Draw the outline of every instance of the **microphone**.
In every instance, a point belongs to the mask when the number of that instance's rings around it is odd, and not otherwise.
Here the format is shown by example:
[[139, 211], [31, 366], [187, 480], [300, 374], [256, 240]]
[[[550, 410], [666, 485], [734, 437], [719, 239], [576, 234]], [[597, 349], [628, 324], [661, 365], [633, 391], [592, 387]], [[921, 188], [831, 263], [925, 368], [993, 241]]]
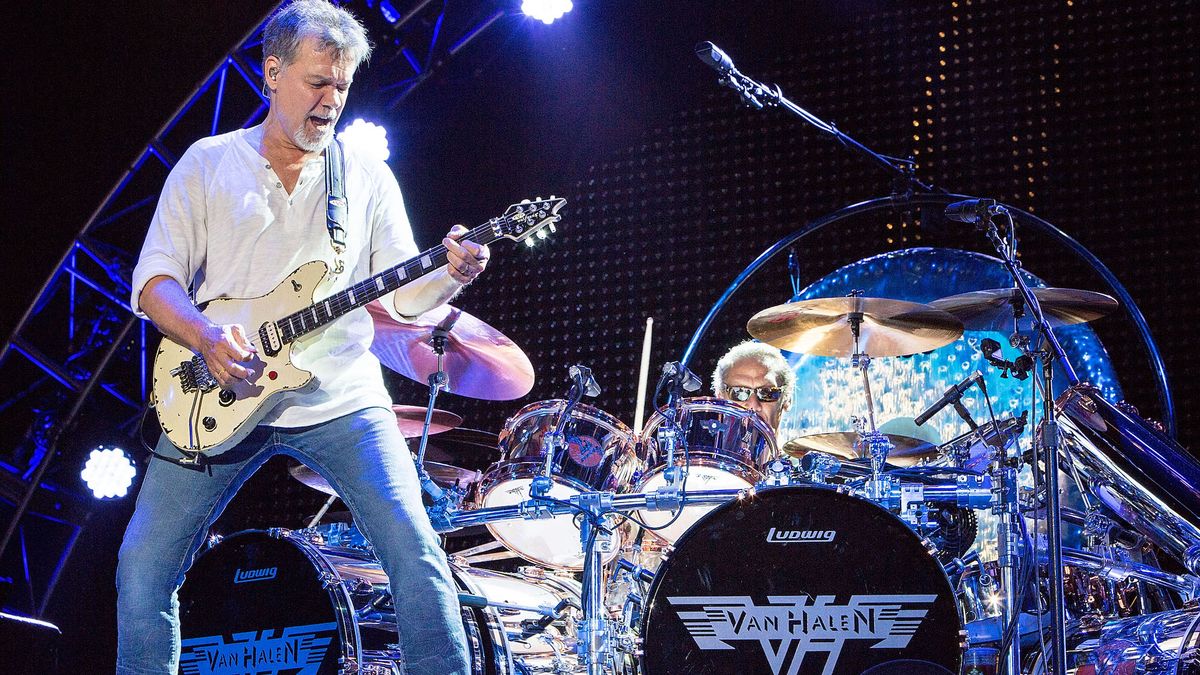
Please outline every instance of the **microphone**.
[[737, 72], [732, 59], [719, 48], [711, 42], [705, 41], [698, 43], [695, 47], [695, 54], [702, 61], [718, 72], [724, 75], [730, 72]]
[[596, 397], [602, 392], [589, 367], [581, 365], [573, 365], [569, 367], [569, 375], [571, 379], [576, 385], [583, 395], [590, 397]]
[[977, 371], [961, 382], [953, 386], [936, 402], [914, 419], [915, 424], [920, 426], [927, 422], [930, 418], [948, 405], [958, 402], [967, 389], [975, 383], [982, 379], [982, 373]]
[[685, 392], [693, 392], [698, 391], [701, 387], [702, 382], [698, 376], [678, 362], [669, 362], [664, 364], [660, 381], [660, 385], [670, 384], [674, 386], [678, 386]]
[[947, 219], [968, 224], [974, 224], [988, 219], [992, 216], [1008, 212], [1006, 208], [997, 204], [994, 199], [981, 198], [964, 200], [949, 204], [944, 211], [944, 215]]

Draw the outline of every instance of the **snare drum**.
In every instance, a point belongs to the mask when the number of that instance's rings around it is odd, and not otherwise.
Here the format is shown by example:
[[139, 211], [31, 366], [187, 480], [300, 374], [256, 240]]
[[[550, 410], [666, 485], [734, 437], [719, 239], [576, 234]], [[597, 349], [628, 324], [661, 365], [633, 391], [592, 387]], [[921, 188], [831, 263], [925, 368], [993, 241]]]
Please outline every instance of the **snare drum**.
[[920, 537], [892, 513], [868, 501], [826, 487], [806, 486], [760, 490], [752, 497], [719, 506], [682, 535], [652, 583], [642, 633], [642, 671], [643, 675], [721, 673], [821, 673], [825, 675], [956, 675], [961, 662], [960, 621], [954, 592], [940, 564], [930, 555]]
[[[675, 459], [678, 466], [688, 462], [686, 488], [690, 490], [739, 489], [751, 487], [761, 479], [766, 465], [778, 456], [775, 437], [767, 423], [756, 413], [727, 400], [713, 397], [697, 397], [681, 401], [677, 421], [682, 433], [677, 445]], [[639, 492], [652, 492], [666, 485], [664, 473], [667, 461], [667, 450], [659, 444], [657, 435], [665, 420], [666, 409], [660, 409], [647, 421], [641, 446], [644, 466], [649, 467], [638, 484]], [[676, 520], [665, 528], [651, 531], [657, 536], [672, 543], [693, 524], [716, 506], [710, 505], [686, 507]], [[672, 513], [653, 510], [638, 513], [639, 520], [658, 528], [672, 519]]]
[[[564, 428], [565, 446], [553, 457], [550, 497], [562, 500], [586, 491], [627, 492], [640, 463], [635, 448], [634, 435], [627, 426], [609, 414], [587, 405], [577, 404]], [[565, 400], [551, 400], [528, 405], [507, 421], [499, 437], [501, 459], [490, 467], [479, 484], [478, 505], [484, 507], [510, 506], [529, 499], [530, 484], [543, 470], [546, 458], [541, 446], [545, 434], [554, 430], [566, 405]], [[532, 561], [557, 569], [581, 570], [584, 561], [578, 528], [570, 514], [548, 519], [514, 520], [487, 524], [493, 535], [511, 550]], [[618, 540], [604, 559], [611, 562], [621, 547]]]

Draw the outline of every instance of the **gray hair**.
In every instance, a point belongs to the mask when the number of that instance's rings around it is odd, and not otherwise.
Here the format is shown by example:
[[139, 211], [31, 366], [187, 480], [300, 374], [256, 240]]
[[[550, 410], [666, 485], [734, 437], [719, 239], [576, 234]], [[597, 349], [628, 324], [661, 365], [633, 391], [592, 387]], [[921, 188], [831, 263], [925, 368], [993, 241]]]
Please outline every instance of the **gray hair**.
[[715, 395], [721, 396], [725, 388], [724, 379], [727, 372], [737, 363], [744, 360], [754, 360], [767, 368], [767, 377], [782, 389], [780, 403], [781, 407], [788, 407], [792, 401], [797, 377], [791, 366], [778, 348], [755, 340], [748, 340], [733, 347], [721, 357], [717, 364], [712, 377], [712, 386]]
[[325, 0], [297, 0], [286, 5], [270, 19], [263, 31], [263, 57], [276, 56], [285, 67], [295, 61], [302, 41], [310, 36], [320, 43], [320, 51], [332, 50], [335, 59], [346, 59], [352, 62], [356, 68], [370, 57], [372, 46], [367, 37], [365, 28], [352, 13]]

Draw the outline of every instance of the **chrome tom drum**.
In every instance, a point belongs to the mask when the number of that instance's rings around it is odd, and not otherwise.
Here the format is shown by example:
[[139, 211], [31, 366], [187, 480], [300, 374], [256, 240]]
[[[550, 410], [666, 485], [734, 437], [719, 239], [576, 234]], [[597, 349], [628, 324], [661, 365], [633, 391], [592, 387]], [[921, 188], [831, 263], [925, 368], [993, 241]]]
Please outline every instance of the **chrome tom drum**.
[[[774, 433], [759, 415], [728, 400], [712, 397], [698, 397], [683, 400], [680, 404], [677, 421], [682, 433], [676, 452], [676, 465], [688, 464], [686, 489], [695, 490], [750, 488], [761, 479], [766, 465], [779, 456]], [[641, 446], [646, 470], [638, 485], [639, 492], [652, 492], [666, 485], [664, 474], [667, 461], [667, 450], [658, 442], [658, 432], [666, 421], [667, 410], [661, 408], [647, 421]], [[669, 525], [652, 533], [669, 542], [673, 542], [698, 520], [716, 506], [689, 506]], [[660, 527], [671, 520], [672, 513], [660, 511], [638, 512], [639, 519], [651, 526]]]
[[[640, 464], [636, 453], [633, 433], [627, 426], [609, 414], [587, 405], [579, 404], [573, 409], [564, 429], [566, 444], [553, 459], [551, 498], [564, 499], [588, 491], [626, 492]], [[529, 404], [507, 421], [499, 437], [501, 459], [490, 467], [480, 482], [478, 505], [484, 507], [508, 506], [528, 500], [531, 481], [542, 472], [546, 458], [542, 448], [544, 434], [554, 430], [566, 405], [565, 400], [551, 400]], [[495, 537], [513, 551], [529, 560], [557, 569], [581, 570], [584, 559], [578, 529], [571, 514], [548, 519], [503, 521], [486, 525]], [[618, 540], [606, 558], [606, 563], [615, 557], [621, 546]]]

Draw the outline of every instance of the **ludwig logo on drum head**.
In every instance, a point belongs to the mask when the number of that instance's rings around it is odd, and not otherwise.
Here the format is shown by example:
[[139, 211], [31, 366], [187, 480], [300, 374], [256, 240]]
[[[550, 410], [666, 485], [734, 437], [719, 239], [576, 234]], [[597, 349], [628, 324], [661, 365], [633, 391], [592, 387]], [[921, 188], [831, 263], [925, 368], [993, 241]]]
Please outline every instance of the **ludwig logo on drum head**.
[[767, 543], [832, 543], [836, 535], [836, 531], [832, 530], [778, 530], [772, 526], [767, 534], [766, 539]]
[[264, 568], [247, 570], [236, 569], [233, 581], [236, 584], [270, 580], [275, 578], [277, 574], [277, 567]]

